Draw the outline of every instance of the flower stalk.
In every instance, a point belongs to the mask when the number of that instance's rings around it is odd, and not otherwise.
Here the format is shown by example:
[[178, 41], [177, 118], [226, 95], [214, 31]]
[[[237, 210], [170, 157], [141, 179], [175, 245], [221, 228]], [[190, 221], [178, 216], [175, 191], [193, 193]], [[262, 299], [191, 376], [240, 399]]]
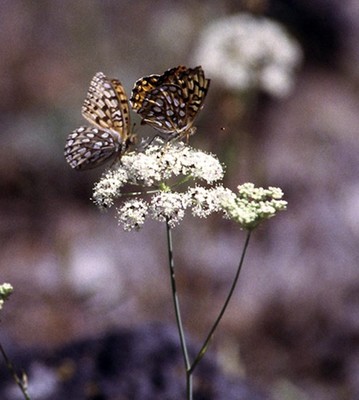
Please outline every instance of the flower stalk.
[[236, 287], [249, 243], [251, 231], [247, 231], [247, 234], [237, 270], [233, 281], [227, 296], [221, 309], [214, 323], [193, 362], [191, 363], [188, 352], [182, 318], [181, 315], [178, 294], [176, 283], [174, 262], [173, 253], [173, 246], [171, 228], [168, 223], [166, 220], [166, 227], [170, 276], [173, 302], [175, 312], [177, 328], [178, 329], [182, 353], [186, 372], [186, 400], [193, 400], [193, 374], [197, 366], [204, 356], [209, 346], [211, 340], [225, 312]]
[[168, 251], [168, 255], [170, 275], [171, 287], [174, 309], [175, 310], [176, 322], [179, 334], [180, 341], [184, 362], [186, 374], [186, 392], [187, 400], [193, 400], [193, 378], [191, 368], [191, 364], [188, 352], [182, 318], [181, 315], [180, 307], [177, 289], [176, 285], [175, 272], [173, 253], [173, 246], [171, 228], [169, 224], [168, 220], [166, 220], [166, 228]]
[[[6, 367], [12, 376], [15, 382], [20, 389], [25, 399], [26, 400], [31, 400], [28, 391], [27, 379], [27, 375], [23, 372], [21, 378], [17, 373], [13, 364], [10, 360], [6, 353], [4, 348], [0, 342], [0, 352], [5, 362]], [[8, 300], [10, 296], [13, 292], [13, 288], [11, 284], [7, 283], [0, 284], [0, 310], [2, 309], [4, 302]]]
[[[286, 209], [287, 202], [282, 200], [283, 192], [278, 188], [270, 187], [266, 189], [256, 187], [251, 182], [239, 185], [236, 192], [226, 188], [220, 183], [224, 175], [223, 167], [215, 156], [193, 148], [180, 142], [171, 142], [162, 147], [150, 144], [143, 153], [131, 153], [123, 156], [120, 163], [104, 175], [94, 188], [93, 200], [101, 208], [111, 207], [119, 199], [122, 203], [117, 209], [117, 219], [125, 230], [140, 229], [148, 217], [165, 223], [166, 231], [170, 280], [173, 304], [186, 376], [186, 400], [193, 400], [193, 375], [196, 368], [203, 358], [208, 348], [212, 338], [220, 323], [236, 288], [252, 232], [260, 223], [274, 216], [280, 211]], [[232, 220], [247, 232], [239, 263], [231, 286], [220, 311], [195, 358], [192, 362], [189, 356], [176, 281], [175, 266], [173, 251], [172, 229], [181, 222], [189, 209], [194, 217], [205, 218], [214, 213], [221, 213], [224, 218]], [[125, 185], [140, 187], [142, 190], [133, 190], [128, 194], [122, 192]]]

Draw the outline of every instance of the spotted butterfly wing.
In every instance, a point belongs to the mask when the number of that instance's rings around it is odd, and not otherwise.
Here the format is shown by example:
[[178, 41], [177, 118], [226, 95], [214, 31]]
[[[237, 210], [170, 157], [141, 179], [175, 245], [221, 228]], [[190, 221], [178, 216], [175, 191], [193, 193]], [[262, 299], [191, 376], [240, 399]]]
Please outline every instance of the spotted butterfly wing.
[[101, 71], [95, 75], [90, 84], [90, 86], [82, 108], [82, 114], [94, 127], [81, 127], [75, 130], [68, 136], [65, 147], [65, 158], [71, 167], [78, 170], [90, 169], [101, 165], [115, 156], [119, 156], [125, 151], [132, 139], [130, 132], [130, 120], [129, 107], [127, 97], [121, 83], [117, 80], [108, 78]]
[[132, 92], [130, 101], [133, 108], [142, 118], [142, 122], [150, 125], [162, 133], [166, 134], [167, 138], [180, 137], [188, 136], [194, 132], [193, 122], [199, 110], [203, 107], [203, 103], [207, 93], [210, 81], [204, 77], [204, 72], [200, 66], [192, 69], [183, 66], [179, 66], [168, 70], [162, 75], [153, 75], [142, 78], [136, 82]]
[[168, 135], [167, 138], [171, 139], [173, 137], [180, 136], [189, 130], [188, 119], [187, 106], [184, 98], [182, 89], [178, 86], [173, 84], [162, 84], [147, 94], [141, 105], [139, 112], [143, 118], [143, 122], [148, 124], [159, 131]]
[[136, 81], [133, 89], [132, 90], [131, 97], [130, 102], [131, 100], [132, 109], [137, 112], [141, 107], [142, 103], [149, 92], [156, 88], [159, 83], [161, 76], [153, 74], [147, 77], [144, 77]]
[[204, 72], [200, 66], [193, 69], [188, 69], [182, 66], [179, 66], [174, 73], [174, 77], [169, 77], [170, 81], [182, 88], [182, 95], [183, 99], [186, 104], [186, 113], [187, 125], [191, 127], [197, 114], [203, 107], [205, 98], [207, 94], [210, 82], [210, 80], [205, 78]]
[[89, 127], [83, 126], [71, 132], [67, 139], [65, 149], [65, 157], [70, 166], [75, 169], [80, 170], [93, 168], [101, 165], [122, 151], [122, 143], [118, 141], [116, 136], [112, 135], [111, 132], [94, 127]]
[[132, 106], [133, 110], [137, 112], [141, 107], [142, 103], [149, 92], [161, 85], [165, 83], [172, 83], [177, 84], [180, 73], [185, 71], [188, 69], [183, 66], [173, 68], [169, 69], [161, 75], [153, 74], [146, 77], [141, 78], [135, 82], [135, 84], [132, 90], [131, 97], [130, 101]]

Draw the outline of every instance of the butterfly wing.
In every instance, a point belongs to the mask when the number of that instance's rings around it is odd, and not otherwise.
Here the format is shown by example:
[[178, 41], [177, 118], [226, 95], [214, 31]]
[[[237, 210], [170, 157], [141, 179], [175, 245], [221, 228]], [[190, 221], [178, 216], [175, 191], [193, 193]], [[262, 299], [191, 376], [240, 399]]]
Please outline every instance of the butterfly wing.
[[127, 97], [123, 87], [117, 79], [109, 79], [102, 72], [98, 72], [91, 81], [89, 89], [82, 108], [82, 113], [84, 117], [96, 127], [81, 127], [75, 130], [68, 136], [65, 147], [65, 158], [72, 168], [80, 170], [93, 168], [103, 164], [115, 155], [121, 155], [127, 148], [129, 143], [133, 142], [133, 135], [130, 135], [130, 121], [129, 106]]
[[142, 106], [142, 104], [147, 94], [151, 91], [156, 88], [159, 82], [160, 75], [152, 75], [142, 78], [136, 81], [131, 94], [130, 102], [133, 110], [137, 112]]
[[122, 84], [116, 79], [108, 79], [102, 72], [98, 72], [91, 81], [89, 89], [82, 108], [82, 115], [89, 121], [101, 129], [113, 130], [117, 132], [122, 140], [126, 141], [129, 136], [130, 124], [130, 117], [128, 100]]
[[187, 123], [186, 104], [182, 98], [182, 90], [179, 86], [171, 84], [164, 84], [148, 93], [138, 112], [143, 117], [143, 123], [147, 123], [159, 131], [170, 135], [175, 133], [179, 133], [187, 128]]
[[183, 92], [183, 96], [185, 100], [187, 107], [187, 116], [188, 124], [191, 126], [195, 118], [199, 111], [203, 108], [205, 99], [209, 88], [210, 80], [205, 78], [204, 72], [201, 67], [197, 67], [193, 69], [189, 69], [180, 74], [179, 83], [182, 88]]
[[94, 127], [85, 127], [83, 126], [70, 133], [67, 139], [64, 152], [66, 160], [73, 169], [81, 170], [90, 169], [102, 165], [121, 151], [121, 143], [119, 143], [116, 137], [110, 131], [101, 129]]
[[154, 74], [141, 78], [136, 81], [131, 94], [130, 102], [133, 110], [137, 112], [142, 106], [142, 104], [146, 97], [148, 93], [155, 89], [164, 83], [172, 83], [176, 84], [176, 77], [181, 71], [186, 70], [186, 67], [181, 66], [169, 69], [161, 75]]
[[142, 123], [146, 123], [163, 133], [175, 136], [184, 136], [189, 134], [192, 128], [193, 122], [199, 110], [203, 107], [203, 103], [207, 93], [210, 81], [204, 77], [204, 72], [200, 66], [192, 69], [183, 66], [179, 66], [168, 70], [162, 75], [154, 75], [155, 79], [150, 76], [141, 79], [136, 82], [131, 98], [132, 105], [135, 111], [141, 115], [142, 119]]

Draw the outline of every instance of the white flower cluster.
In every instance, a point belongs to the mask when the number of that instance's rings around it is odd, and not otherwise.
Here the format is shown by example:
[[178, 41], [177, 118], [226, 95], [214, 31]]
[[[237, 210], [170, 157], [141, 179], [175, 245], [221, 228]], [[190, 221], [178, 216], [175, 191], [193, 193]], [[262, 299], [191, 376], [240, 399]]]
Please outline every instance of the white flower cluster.
[[202, 218], [207, 217], [211, 214], [223, 210], [221, 205], [224, 200], [231, 197], [235, 197], [234, 193], [220, 185], [212, 188], [207, 188], [198, 186], [194, 187], [190, 187], [184, 192], [160, 191], [153, 195], [149, 203], [140, 198], [126, 200], [121, 207], [117, 208], [117, 214], [118, 220], [125, 230], [139, 229], [144, 223], [147, 216], [162, 222], [166, 220], [171, 227], [175, 226], [184, 218], [186, 209], [191, 209], [193, 216]]
[[280, 188], [270, 187], [266, 189], [260, 187], [256, 188], [253, 183], [245, 183], [245, 184], [238, 186], [238, 195], [231, 197], [227, 197], [223, 199], [222, 205], [225, 217], [233, 220], [241, 225], [245, 229], [250, 230], [256, 227], [263, 220], [271, 218], [279, 211], [285, 210], [287, 205], [286, 201], [282, 200], [283, 194], [282, 190]]
[[302, 51], [298, 44], [279, 23], [264, 17], [258, 17], [246, 13], [242, 13], [217, 20], [206, 28], [202, 33], [198, 48], [196, 52], [196, 62], [202, 65], [208, 73], [232, 90], [260, 89], [276, 97], [282, 97], [289, 93], [293, 85], [295, 71], [302, 59]]
[[[277, 188], [255, 188], [253, 184], [249, 183], [239, 186], [237, 194], [217, 183], [216, 186], [186, 186], [184, 191], [180, 192], [173, 190], [190, 180], [201, 180], [208, 184], [212, 184], [219, 181], [223, 178], [223, 169], [217, 158], [182, 143], [169, 143], [164, 146], [151, 145], [142, 153], [132, 153], [124, 155], [121, 160], [113, 169], [108, 171], [95, 186], [93, 196], [94, 202], [101, 208], [111, 207], [117, 198], [123, 198], [122, 204], [117, 208], [117, 216], [119, 224], [126, 230], [140, 229], [148, 217], [158, 221], [165, 221], [172, 227], [176, 226], [183, 218], [187, 209], [191, 211], [193, 216], [204, 218], [215, 212], [222, 212], [225, 218], [232, 219], [246, 229], [252, 229], [262, 220], [274, 216], [276, 212], [285, 208], [286, 202], [282, 200], [283, 192]], [[139, 186], [141, 191], [130, 193], [123, 192], [124, 185]]]
[[193, 148], [180, 142], [163, 145], [149, 145], [143, 153], [139, 152], [134, 152], [123, 155], [120, 163], [106, 173], [99, 182], [95, 184], [93, 195], [94, 202], [101, 208], [109, 208], [114, 204], [114, 200], [122, 196], [122, 187], [127, 184], [144, 187], [152, 187], [156, 189], [160, 189], [163, 183], [177, 177], [181, 177], [187, 179], [196, 179], [204, 181], [209, 184], [222, 179], [224, 174], [223, 168], [221, 164], [215, 156]]
[[[156, 144], [147, 146], [144, 152], [134, 152], [125, 154], [117, 165], [106, 173], [94, 186], [93, 197], [95, 204], [101, 208], [108, 208], [114, 205], [116, 199], [130, 195], [122, 191], [125, 185], [141, 187], [140, 192], [130, 194], [131, 198], [123, 201], [122, 205], [117, 210], [118, 221], [126, 230], [139, 229], [144, 223], [148, 215], [159, 221], [167, 221], [170, 226], [174, 226], [183, 219], [186, 209], [193, 204], [193, 214], [199, 216], [205, 216], [218, 209], [219, 204], [215, 205], [215, 191], [219, 189], [190, 188], [185, 192], [175, 192], [170, 189], [190, 180], [201, 180], [208, 184], [211, 184], [222, 179], [224, 174], [223, 167], [215, 156], [192, 148], [181, 142], [176, 143]], [[153, 195], [148, 203], [142, 198], [149, 194]], [[201, 190], [203, 198], [199, 202]]]
[[124, 229], [128, 231], [135, 229], [139, 229], [144, 223], [149, 210], [149, 206], [144, 200], [135, 198], [137, 199], [132, 199], [125, 202], [122, 206], [117, 209], [117, 216], [119, 224], [122, 224]]
[[227, 201], [231, 201], [235, 196], [233, 192], [229, 189], [227, 189], [220, 185], [209, 189], [197, 186], [195, 188], [191, 188], [188, 193], [190, 197], [190, 199], [192, 210], [192, 214], [197, 217], [204, 218], [215, 212], [218, 212], [222, 210], [222, 203]]
[[0, 285], [0, 311], [2, 308], [4, 303], [9, 297], [13, 291], [13, 288], [11, 284], [7, 283], [4, 283]]
[[167, 220], [170, 226], [173, 227], [180, 221], [182, 220], [185, 214], [185, 210], [188, 205], [188, 198], [186, 193], [170, 192], [160, 192], [151, 198], [151, 211], [152, 217], [156, 220], [163, 222]]

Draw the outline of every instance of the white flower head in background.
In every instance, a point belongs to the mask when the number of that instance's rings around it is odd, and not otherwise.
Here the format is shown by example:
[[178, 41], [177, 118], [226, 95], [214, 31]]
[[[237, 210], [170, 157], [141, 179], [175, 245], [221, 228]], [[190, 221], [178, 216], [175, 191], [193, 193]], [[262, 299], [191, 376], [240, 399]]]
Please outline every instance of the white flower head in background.
[[196, 53], [195, 62], [201, 64], [208, 74], [213, 78], [224, 84], [228, 89], [244, 91], [256, 89], [260, 89], [276, 97], [282, 97], [288, 94], [294, 85], [294, 74], [302, 59], [302, 52], [299, 45], [279, 23], [264, 17], [254, 16], [246, 13], [242, 13], [220, 19], [212, 23], [202, 32]]

